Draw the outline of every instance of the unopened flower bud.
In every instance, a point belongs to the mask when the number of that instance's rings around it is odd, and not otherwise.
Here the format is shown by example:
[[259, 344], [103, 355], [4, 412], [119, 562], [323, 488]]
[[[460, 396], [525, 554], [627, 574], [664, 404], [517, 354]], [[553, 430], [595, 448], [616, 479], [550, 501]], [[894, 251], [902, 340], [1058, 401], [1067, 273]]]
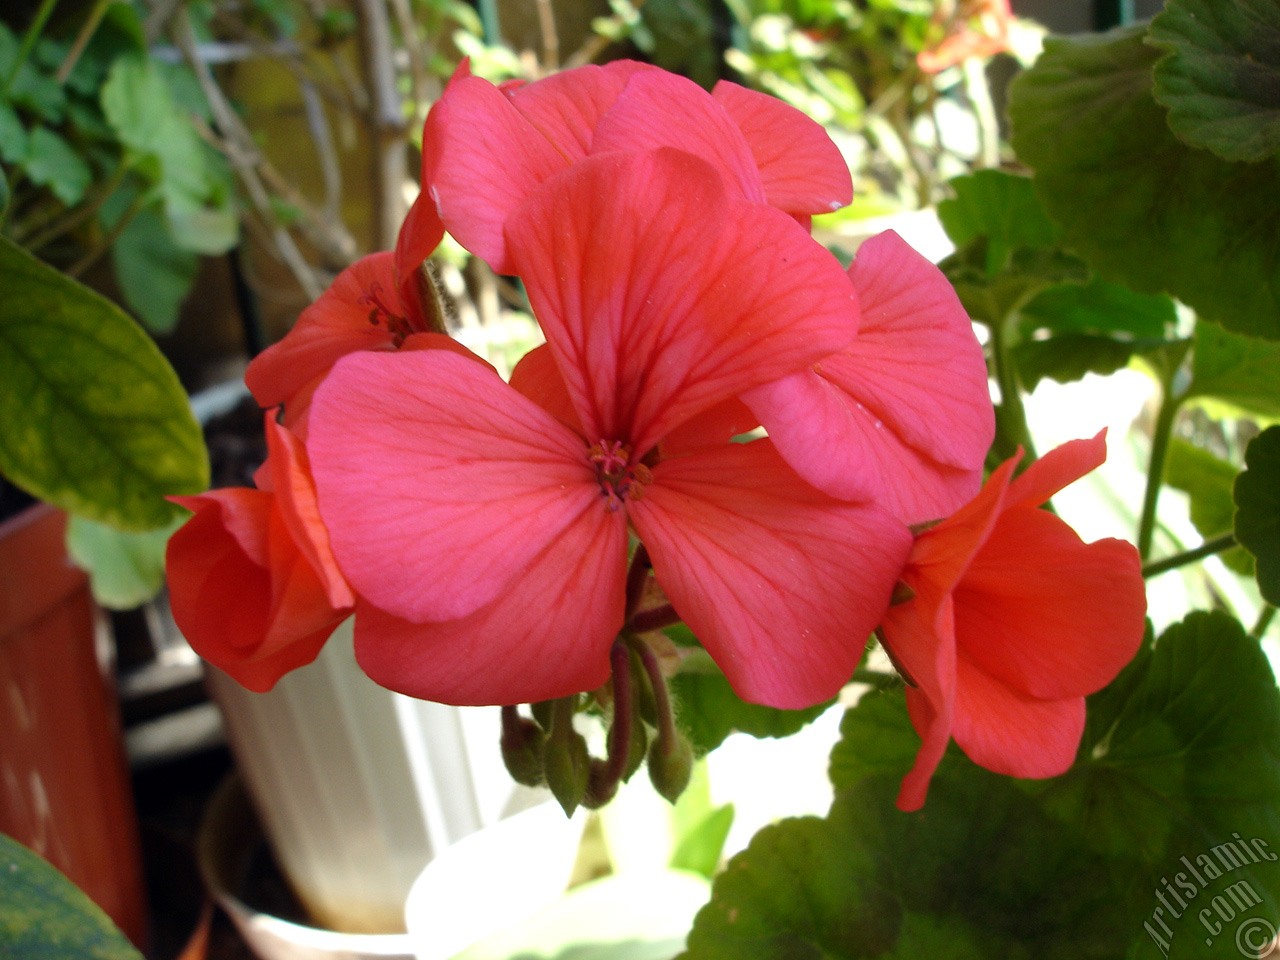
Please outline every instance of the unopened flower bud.
[[650, 749], [648, 759], [648, 767], [651, 780], [657, 792], [670, 802], [674, 804], [688, 784], [691, 776], [693, 761], [692, 745], [683, 736], [676, 734], [667, 743], [660, 737], [655, 741]]

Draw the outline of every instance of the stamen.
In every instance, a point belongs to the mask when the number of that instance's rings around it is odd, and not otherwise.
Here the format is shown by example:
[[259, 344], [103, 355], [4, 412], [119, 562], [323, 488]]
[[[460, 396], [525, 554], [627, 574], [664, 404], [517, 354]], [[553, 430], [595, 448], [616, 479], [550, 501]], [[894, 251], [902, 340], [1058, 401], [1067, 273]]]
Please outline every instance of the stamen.
[[359, 305], [369, 308], [368, 320], [372, 326], [384, 325], [391, 335], [395, 346], [399, 347], [405, 338], [414, 331], [406, 318], [390, 307], [384, 295], [381, 283], [375, 281], [358, 300]]
[[642, 496], [643, 487], [654, 480], [649, 468], [642, 463], [631, 464], [631, 449], [620, 441], [600, 440], [588, 449], [588, 460], [596, 466], [597, 478], [607, 502], [606, 509], [613, 513], [619, 509], [627, 497], [638, 499]]

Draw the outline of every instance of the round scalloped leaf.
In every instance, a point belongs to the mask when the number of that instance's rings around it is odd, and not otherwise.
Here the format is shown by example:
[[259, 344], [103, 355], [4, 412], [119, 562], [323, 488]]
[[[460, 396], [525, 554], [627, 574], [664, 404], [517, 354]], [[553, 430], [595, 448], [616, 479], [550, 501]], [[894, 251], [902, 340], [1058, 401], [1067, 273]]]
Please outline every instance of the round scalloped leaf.
[[102, 910], [64, 876], [42, 858], [7, 836], [0, 834], [0, 955], [9, 960], [142, 960], [141, 954], [133, 948]]
[[1015, 151], [1035, 172], [1036, 188], [1050, 214], [1064, 226], [1066, 244], [1085, 258], [1100, 276], [1144, 293], [1166, 293], [1183, 301], [1203, 317], [1238, 333], [1280, 339], [1280, 235], [1273, 227], [1280, 218], [1280, 173], [1275, 164], [1230, 164], [1211, 152], [1190, 148], [1169, 130], [1166, 112], [1152, 97], [1152, 67], [1162, 52], [1145, 44], [1143, 27], [1128, 27], [1100, 35], [1048, 40], [1037, 64], [1012, 84], [1010, 110]]
[[1236, 505], [1235, 528], [1236, 539], [1255, 557], [1258, 586], [1265, 600], [1274, 605], [1280, 605], [1280, 426], [1272, 426], [1251, 440], [1245, 456], [1246, 469], [1235, 481], [1234, 495]]
[[0, 472], [29, 492], [64, 509], [123, 529], [146, 530], [164, 526], [183, 512], [164, 496], [200, 492], [208, 486], [208, 461], [202, 435], [176, 374], [147, 335], [114, 304], [0, 237], [0, 286], [5, 292], [0, 317]]
[[1176, 135], [1191, 146], [1208, 149], [1229, 161], [1259, 162], [1280, 152], [1280, 4], [1274, 0], [1169, 0], [1163, 12], [1152, 21], [1148, 42], [1171, 52], [1155, 67], [1155, 98], [1169, 109], [1168, 124]]

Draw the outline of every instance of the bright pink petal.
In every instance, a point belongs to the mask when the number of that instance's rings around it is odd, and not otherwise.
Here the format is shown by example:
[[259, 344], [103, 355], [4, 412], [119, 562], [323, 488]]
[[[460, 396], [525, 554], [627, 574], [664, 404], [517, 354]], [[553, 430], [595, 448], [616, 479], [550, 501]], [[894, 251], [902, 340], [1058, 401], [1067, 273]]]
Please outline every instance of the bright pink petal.
[[954, 592], [956, 632], [960, 658], [970, 660], [992, 676], [1022, 692], [1041, 699], [1057, 700], [1090, 694], [1108, 683], [1137, 652], [1144, 631], [1146, 604], [1138, 554], [1133, 545], [1117, 539], [1086, 544], [1062, 519], [1037, 508], [1018, 506], [1005, 511]]
[[849, 204], [852, 198], [852, 181], [848, 165], [822, 126], [779, 99], [721, 80], [714, 87], [712, 95], [742, 132], [759, 170], [767, 203], [791, 213], [814, 214], [831, 212]]
[[670, 147], [698, 156], [712, 165], [724, 179], [726, 187], [732, 194], [753, 202], [765, 202], [766, 198], [759, 170], [747, 140], [721, 104], [699, 86], [688, 79], [663, 71], [644, 71], [631, 77], [621, 95], [599, 122], [591, 147], [592, 155], [614, 151], [634, 152]]
[[749, 701], [784, 708], [806, 707], [831, 697], [849, 680], [870, 634], [881, 618], [910, 546], [910, 536], [902, 525], [876, 506], [844, 504], [824, 495], [800, 481], [765, 440], [664, 461], [654, 468], [654, 482], [626, 505], [637, 532], [650, 553], [657, 579], [676, 609], [723, 670], [738, 695]]
[[461, 620], [416, 625], [362, 603], [356, 614], [356, 655], [361, 666], [377, 683], [410, 696], [459, 705], [511, 704], [552, 699], [601, 686], [609, 676], [609, 649], [622, 624], [627, 537], [625, 511], [587, 510], [527, 564], [494, 601]]
[[863, 314], [857, 338], [840, 352], [783, 381], [758, 388], [744, 397], [793, 467], [810, 482], [834, 496], [851, 499], [877, 497], [909, 524], [948, 516], [978, 491], [984, 457], [994, 436], [994, 417], [982, 351], [951, 285], [936, 268], [890, 231], [866, 241], [850, 270]]
[[603, 496], [581, 438], [483, 367], [447, 350], [426, 350], [383, 355], [361, 354], [345, 358], [315, 394], [308, 444], [321, 509], [340, 566], [357, 592], [389, 613], [418, 623], [462, 618], [494, 600], [529, 563], [588, 510], [603, 510]]
[[260, 407], [286, 406], [286, 424], [294, 424], [303, 414], [305, 405], [297, 402], [299, 397], [308, 397], [338, 359], [356, 351], [394, 349], [395, 339], [387, 318], [400, 313], [392, 254], [383, 252], [364, 257], [342, 272], [316, 302], [305, 309], [288, 335], [251, 361], [244, 378]]
[[590, 157], [543, 186], [511, 219], [506, 230], [513, 257], [589, 439], [619, 440], [641, 455], [677, 424], [750, 387], [788, 374], [845, 345], [854, 332], [853, 290], [835, 260], [781, 211], [728, 198], [715, 172], [696, 157], [668, 149], [645, 154]]
[[281, 425], [268, 413], [265, 419], [265, 430], [269, 453], [268, 460], [276, 503], [291, 538], [308, 562], [324, 588], [329, 603], [335, 608], [351, 607], [355, 599], [333, 556], [327, 531], [320, 517], [314, 485], [306, 452], [300, 440]]
[[411, 206], [399, 233], [394, 256], [394, 270], [398, 298], [413, 327], [418, 330], [427, 330], [430, 308], [424, 308], [424, 298], [435, 296], [422, 272], [422, 265], [443, 239], [444, 227], [428, 188], [424, 188]]
[[584, 158], [590, 150], [596, 127], [603, 116], [615, 102], [632, 73], [642, 70], [657, 70], [652, 67], [626, 61], [619, 61], [603, 67], [590, 65], [552, 75], [534, 83], [522, 85], [508, 94], [515, 107], [569, 162]]
[[747, 406], [736, 398], [730, 398], [684, 422], [666, 435], [661, 444], [662, 456], [669, 457], [696, 451], [706, 447], [719, 446], [731, 441], [734, 437], [751, 432], [759, 426], [759, 421]]
[[1106, 460], [1106, 429], [1091, 438], [1069, 441], [1048, 452], [1027, 467], [1023, 474], [1013, 481], [1009, 489], [1008, 504], [1013, 505], [1040, 506], [1061, 490], [1101, 465]]
[[545, 343], [529, 351], [516, 365], [511, 374], [510, 385], [556, 417], [576, 432], [582, 433], [581, 423], [550, 349]]
[[424, 168], [430, 178], [429, 189], [445, 228], [468, 250], [485, 260], [498, 274], [515, 272], [508, 258], [502, 229], [508, 217], [538, 185], [569, 164], [569, 160], [523, 115], [503, 92], [479, 77], [466, 77], [454, 80], [429, 114], [424, 131]]
[[1062, 774], [1071, 766], [1077, 753], [1085, 722], [1085, 702], [1083, 697], [1055, 700], [1040, 700], [1021, 694], [962, 659], [957, 665], [957, 688], [953, 734], [957, 743], [974, 762], [999, 774], [1028, 778], [1044, 778]]

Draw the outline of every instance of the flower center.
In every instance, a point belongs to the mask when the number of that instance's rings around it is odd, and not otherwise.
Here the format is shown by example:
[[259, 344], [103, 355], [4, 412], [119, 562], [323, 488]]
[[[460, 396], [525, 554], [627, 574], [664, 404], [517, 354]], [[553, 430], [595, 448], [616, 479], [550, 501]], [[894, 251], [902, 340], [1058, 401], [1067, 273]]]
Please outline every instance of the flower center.
[[398, 312], [390, 307], [379, 282], [374, 282], [370, 287], [368, 292], [359, 298], [358, 303], [369, 310], [368, 319], [370, 324], [376, 326], [384, 326], [392, 337], [394, 346], [399, 348], [405, 338], [414, 331], [409, 321]]
[[595, 465], [598, 481], [607, 500], [607, 509], [611, 512], [618, 510], [626, 498], [640, 499], [643, 494], [643, 488], [653, 480], [653, 475], [647, 466], [641, 462], [632, 463], [630, 449], [619, 441], [600, 440], [588, 449], [588, 459]]

